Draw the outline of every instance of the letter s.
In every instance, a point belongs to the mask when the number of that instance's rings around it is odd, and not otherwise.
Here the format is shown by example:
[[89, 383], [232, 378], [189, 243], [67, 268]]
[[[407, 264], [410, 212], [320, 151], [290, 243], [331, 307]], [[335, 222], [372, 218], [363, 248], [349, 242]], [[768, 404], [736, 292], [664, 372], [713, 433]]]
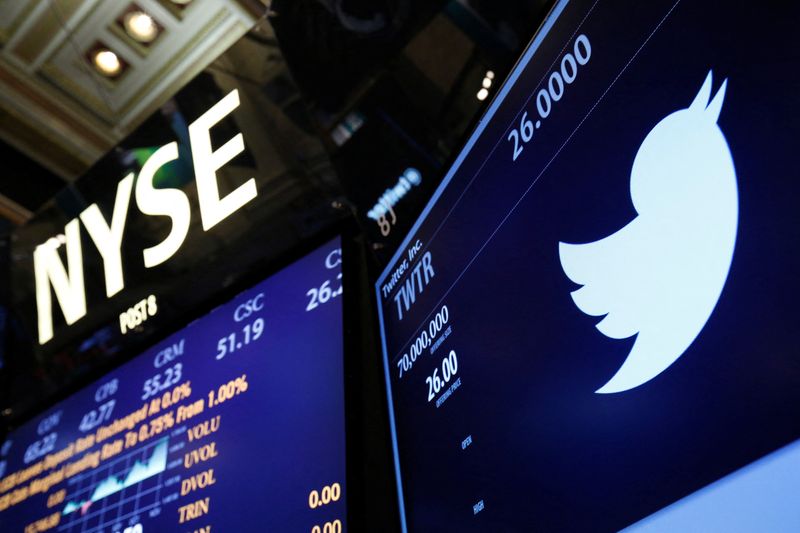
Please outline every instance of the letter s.
[[178, 158], [177, 142], [171, 142], [161, 147], [145, 162], [137, 180], [135, 190], [136, 203], [141, 212], [147, 215], [167, 216], [171, 219], [172, 227], [168, 236], [159, 244], [143, 251], [144, 263], [147, 268], [156, 266], [166, 261], [181, 247], [189, 230], [191, 211], [188, 198], [181, 189], [169, 188], [158, 189], [153, 186], [154, 176], [157, 170], [167, 163]]
[[[239, 322], [251, 314], [251, 310], [249, 306], [250, 302], [248, 302], [241, 304], [235, 309], [234, 316], [234, 321], [238, 323]], [[247, 314], [240, 313], [240, 311], [247, 312]]]

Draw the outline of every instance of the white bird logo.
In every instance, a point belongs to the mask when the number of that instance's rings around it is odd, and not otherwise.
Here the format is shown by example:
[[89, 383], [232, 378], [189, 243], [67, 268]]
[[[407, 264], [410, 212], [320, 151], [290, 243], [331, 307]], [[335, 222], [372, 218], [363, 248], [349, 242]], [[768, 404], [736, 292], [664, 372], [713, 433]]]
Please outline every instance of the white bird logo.
[[638, 216], [620, 230], [599, 241], [583, 244], [559, 243], [560, 262], [567, 276], [582, 287], [570, 293], [577, 307], [590, 316], [605, 316], [595, 327], [607, 337], [621, 339], [638, 335], [629, 354], [617, 373], [596, 393], [617, 393], [640, 386], [663, 372], [687, 350], [709, 319], [721, 295], [732, 261], [738, 225], [737, 179], [729, 146], [717, 123], [725, 95], [727, 79], [711, 100], [712, 76], [710, 71], [690, 107], [672, 113], [660, 121], [645, 138], [633, 162], [630, 185], [632, 201]]

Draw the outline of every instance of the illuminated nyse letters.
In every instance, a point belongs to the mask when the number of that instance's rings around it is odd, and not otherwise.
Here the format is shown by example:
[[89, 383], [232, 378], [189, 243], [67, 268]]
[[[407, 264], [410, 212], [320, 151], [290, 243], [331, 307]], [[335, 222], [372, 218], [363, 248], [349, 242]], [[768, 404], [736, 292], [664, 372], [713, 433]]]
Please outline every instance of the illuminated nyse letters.
[[257, 196], [256, 181], [252, 178], [223, 198], [220, 199], [216, 171], [244, 150], [243, 135], [239, 133], [229, 140], [218, 150], [212, 151], [209, 129], [239, 106], [238, 91], [234, 90], [188, 127], [194, 164], [201, 219], [204, 231], [208, 230]]
[[107, 298], [112, 296], [124, 288], [121, 254], [121, 246], [134, 177], [133, 172], [119, 182], [110, 226], [105, 220], [96, 203], [91, 205], [81, 213], [80, 218], [91, 238], [101, 255], [103, 261]]
[[141, 170], [136, 186], [136, 201], [140, 211], [148, 215], [162, 215], [167, 216], [171, 219], [172, 227], [169, 235], [159, 244], [143, 251], [144, 264], [148, 268], [161, 264], [174, 255], [184, 242], [190, 226], [191, 209], [188, 198], [182, 190], [170, 188], [158, 189], [153, 186], [153, 181], [156, 171], [164, 165], [178, 158], [177, 142], [171, 142], [161, 147], [146, 161]]
[[[169, 217], [172, 224], [170, 232], [162, 242], [143, 251], [144, 267], [151, 268], [167, 261], [180, 249], [186, 238], [190, 227], [191, 207], [187, 195], [178, 188], [156, 188], [153, 182], [155, 174], [161, 167], [179, 158], [177, 142], [171, 142], [158, 149], [144, 164], [134, 185], [134, 173], [129, 174], [119, 182], [110, 223], [106, 220], [97, 204], [92, 204], [65, 226], [66, 269], [58, 249], [62, 243], [54, 237], [36, 247], [33, 254], [34, 262], [39, 344], [44, 344], [53, 338], [52, 287], [67, 324], [71, 325], [84, 316], [87, 312], [80, 230], [81, 221], [101, 256], [103, 263], [107, 298], [112, 297], [124, 288], [122, 257], [122, 242], [132, 189], [138, 209], [145, 215]], [[211, 145], [210, 129], [237, 108], [240, 102], [237, 90], [233, 90], [188, 127], [203, 231], [207, 231], [257, 197], [257, 186], [253, 177], [224, 197], [220, 197], [216, 171], [244, 150], [244, 139], [240, 132], [214, 152]]]
[[34, 255], [34, 263], [39, 337], [39, 341], [42, 345], [53, 337], [51, 284], [63, 313], [66, 323], [70, 325], [74, 323], [86, 314], [86, 305], [79, 220], [75, 218], [66, 224], [64, 234], [66, 238], [67, 272], [58, 254], [58, 242], [54, 237], [35, 248]]

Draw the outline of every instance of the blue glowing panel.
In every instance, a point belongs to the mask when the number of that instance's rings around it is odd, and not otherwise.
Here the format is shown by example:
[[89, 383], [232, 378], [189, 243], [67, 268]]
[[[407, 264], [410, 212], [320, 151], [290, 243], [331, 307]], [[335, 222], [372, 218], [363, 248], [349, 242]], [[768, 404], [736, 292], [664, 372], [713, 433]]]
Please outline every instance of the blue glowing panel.
[[11, 433], [0, 449], [0, 532], [49, 531], [69, 533], [193, 531], [343, 531], [345, 526], [345, 460], [343, 354], [341, 296], [341, 254], [338, 241], [333, 241], [231, 300]]
[[[720, 530], [720, 508], [732, 516], [772, 513], [783, 529], [800, 530], [800, 518], [785, 496], [800, 491], [800, 479], [762, 465], [752, 472], [745, 467], [800, 438], [800, 367], [797, 338], [800, 250], [800, 184], [794, 164], [800, 116], [793, 34], [800, 6], [769, 10], [757, 5], [720, 6], [710, 1], [656, 0], [636, 3], [560, 0], [500, 90], [427, 206], [376, 284], [403, 528], [412, 531], [611, 531], [637, 524], [657, 530]], [[788, 451], [775, 460], [794, 470], [796, 453]], [[762, 496], [737, 505], [755, 491]]]

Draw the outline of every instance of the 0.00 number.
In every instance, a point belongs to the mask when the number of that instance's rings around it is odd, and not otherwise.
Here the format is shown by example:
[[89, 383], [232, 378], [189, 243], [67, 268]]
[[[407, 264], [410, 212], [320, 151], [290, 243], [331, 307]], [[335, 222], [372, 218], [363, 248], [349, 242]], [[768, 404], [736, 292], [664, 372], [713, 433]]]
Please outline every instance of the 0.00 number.
[[327, 522], [322, 526], [316, 525], [311, 529], [311, 533], [342, 533], [342, 524], [340, 520], [337, 519], [331, 522]]
[[321, 491], [313, 490], [309, 493], [308, 501], [310, 509], [313, 509], [339, 500], [341, 496], [341, 487], [339, 483], [333, 483], [332, 485], [323, 487]]

